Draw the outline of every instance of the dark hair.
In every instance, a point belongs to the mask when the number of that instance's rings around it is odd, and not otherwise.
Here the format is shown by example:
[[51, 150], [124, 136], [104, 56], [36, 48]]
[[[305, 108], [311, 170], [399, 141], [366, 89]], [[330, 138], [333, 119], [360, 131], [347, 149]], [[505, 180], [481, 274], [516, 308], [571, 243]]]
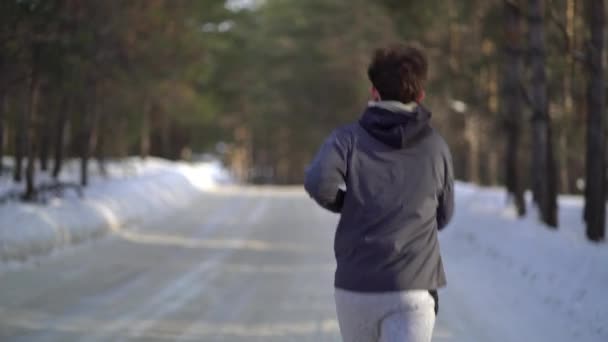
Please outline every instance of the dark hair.
[[422, 51], [414, 46], [399, 44], [375, 50], [372, 61], [368, 68], [368, 75], [369, 79], [378, 92], [383, 100], [390, 100], [399, 101], [405, 103], [416, 101], [423, 90], [423, 86], [427, 76], [428, 68], [428, 63], [426, 57]]

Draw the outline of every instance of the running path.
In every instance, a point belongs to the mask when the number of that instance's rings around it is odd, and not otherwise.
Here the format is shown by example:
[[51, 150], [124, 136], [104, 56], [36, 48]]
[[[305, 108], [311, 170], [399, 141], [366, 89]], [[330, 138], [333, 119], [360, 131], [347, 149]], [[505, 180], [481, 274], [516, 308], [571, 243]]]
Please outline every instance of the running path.
[[[332, 252], [333, 234], [338, 217], [320, 209], [298, 188], [248, 187], [225, 189], [203, 195], [188, 208], [161, 222], [145, 227], [131, 227], [106, 238], [61, 252], [35, 266], [0, 274], [0, 341], [48, 341], [52, 342], [87, 341], [188, 341], [273, 342], [286, 341], [309, 342], [340, 341], [334, 306], [332, 282], [335, 265]], [[483, 254], [473, 248], [462, 228], [476, 221], [464, 209], [471, 194], [460, 192], [456, 220], [440, 235], [450, 286], [441, 292], [441, 308], [433, 342], [505, 342], [526, 340], [524, 336], [547, 336], [547, 330], [534, 324], [536, 314], [508, 304], [509, 298], [496, 293], [501, 287], [483, 263]], [[557, 328], [551, 341], [568, 341], [566, 334], [560, 339]]]
[[333, 303], [332, 281], [334, 265], [332, 253], [333, 230], [337, 217], [319, 210], [298, 188], [235, 188], [204, 195], [188, 209], [152, 226], [129, 229], [91, 244], [63, 252], [44, 261], [39, 266], [0, 274], [0, 341], [340, 341]]

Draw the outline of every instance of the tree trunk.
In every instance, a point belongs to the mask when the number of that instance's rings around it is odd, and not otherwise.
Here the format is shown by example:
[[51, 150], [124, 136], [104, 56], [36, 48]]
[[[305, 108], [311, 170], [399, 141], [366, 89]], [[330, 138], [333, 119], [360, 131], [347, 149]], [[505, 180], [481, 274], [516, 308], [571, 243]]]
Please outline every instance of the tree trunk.
[[5, 136], [5, 127], [4, 122], [5, 124], [6, 103], [6, 99], [4, 93], [0, 89], [0, 177], [4, 172], [4, 164], [3, 160], [4, 156], [4, 150], [5, 144], [4, 146]]
[[36, 196], [35, 179], [36, 151], [38, 147], [36, 139], [36, 134], [37, 118], [36, 118], [39, 99], [40, 85], [40, 81], [35, 73], [32, 77], [30, 88], [30, 97], [27, 111], [28, 115], [27, 138], [28, 142], [26, 150], [27, 152], [26, 180], [26, 190], [24, 196], [24, 200], [29, 201], [34, 201]]
[[552, 148], [550, 124], [548, 109], [547, 88], [545, 48], [544, 19], [544, 0], [529, 0], [529, 42], [530, 64], [532, 76], [530, 97], [533, 111], [532, 120], [532, 186], [536, 202], [540, 211], [542, 221], [551, 227], [557, 227], [557, 206], [556, 171]]
[[605, 159], [604, 147], [605, 141], [604, 120], [605, 94], [603, 69], [604, 21], [604, 0], [587, 0], [588, 25], [591, 34], [588, 46], [588, 55], [587, 66], [589, 74], [589, 80], [587, 92], [588, 103], [587, 108], [587, 133], [586, 168], [585, 207], [586, 234], [591, 241], [599, 241], [605, 238]]
[[143, 160], [148, 157], [150, 153], [150, 144], [151, 146], [150, 139], [150, 114], [151, 108], [147, 102], [144, 106], [141, 126], [140, 139], [140, 156]]
[[[249, 181], [249, 172], [251, 165], [251, 153], [252, 149], [251, 138], [251, 132], [248, 126], [240, 125], [233, 130], [235, 143], [231, 153], [230, 164], [231, 168], [239, 182], [245, 182]], [[277, 145], [279, 149], [284, 148], [285, 144], [282, 143]]]
[[27, 139], [26, 132], [29, 125], [29, 116], [28, 109], [26, 107], [24, 113], [21, 115], [17, 115], [17, 120], [15, 134], [15, 139], [14, 156], [15, 160], [13, 174], [13, 178], [15, 182], [19, 183], [22, 181], [23, 173], [23, 159], [25, 150], [27, 143]]
[[84, 120], [83, 125], [81, 155], [81, 184], [83, 187], [87, 186], [89, 182], [88, 167], [88, 163], [92, 153], [95, 149], [97, 141], [99, 114], [98, 108], [94, 105], [91, 112]]
[[481, 124], [479, 116], [475, 112], [470, 112], [470, 114], [466, 119], [465, 124], [464, 135], [468, 145], [468, 178], [472, 183], [481, 184], [480, 170], [481, 162]]
[[487, 168], [488, 176], [488, 181], [491, 186], [498, 186], [500, 182], [500, 153], [496, 149], [492, 149], [487, 151], [488, 157], [488, 170]]
[[126, 158], [129, 154], [129, 145], [127, 135], [128, 137], [128, 122], [126, 118], [120, 117], [116, 126], [117, 140], [114, 140], [115, 148], [117, 156], [121, 158]]
[[171, 145], [171, 130], [170, 123], [171, 125], [170, 119], [167, 114], [163, 114], [160, 120], [160, 151], [163, 158], [174, 159], [177, 157], [171, 152], [175, 149]]
[[559, 148], [562, 152], [560, 155], [560, 190], [564, 193], [572, 193], [572, 185], [571, 181], [572, 173], [570, 167], [570, 155], [569, 150], [571, 149], [570, 136], [571, 133], [567, 127], [571, 121], [575, 114], [574, 103], [574, 74], [576, 70], [576, 62], [571, 52], [575, 44], [575, 23], [576, 15], [575, 0], [567, 0], [566, 5], [566, 22], [565, 29], [567, 40], [566, 49], [567, 47], [566, 61], [567, 69], [564, 74], [563, 87], [563, 105], [566, 124], [566, 128], [559, 137]]
[[107, 171], [105, 162], [106, 160], [106, 139], [103, 122], [102, 123], [103, 118], [99, 113], [98, 115], [97, 124], [95, 129], [95, 133], [96, 141], [91, 141], [91, 146], [92, 150], [96, 151], [95, 155], [97, 160], [98, 168], [100, 173], [103, 177], [107, 177]]
[[[292, 146], [288, 143], [290, 135], [292, 134], [288, 126], [283, 126], [278, 129], [276, 138], [277, 150], [278, 158], [276, 168], [276, 179], [278, 183], [283, 185], [288, 183], [289, 179], [290, 169], [290, 162], [289, 158], [292, 153]], [[249, 152], [252, 149], [248, 149]]]
[[69, 106], [67, 97], [63, 97], [57, 116], [54, 140], [54, 162], [52, 174], [53, 178], [57, 179], [61, 171], [63, 163], [64, 147], [65, 128], [68, 116]]
[[507, 192], [513, 199], [519, 216], [525, 216], [526, 208], [524, 197], [524, 188], [520, 173], [521, 167], [520, 150], [522, 111], [521, 81], [523, 60], [522, 39], [522, 15], [518, 6], [510, 2], [504, 2], [505, 42], [503, 55], [502, 96], [503, 101], [502, 108], [506, 130], [505, 175]]
[[[5, 87], [5, 80], [0, 75], [0, 176], [2, 176], [4, 172], [4, 163], [5, 141], [6, 137], [5, 130], [5, 117], [7, 114], [8, 110], [7, 90], [3, 87]], [[6, 70], [6, 66], [4, 60], [4, 56], [0, 52], [0, 74], [5, 74]]]
[[43, 172], [48, 170], [48, 163], [51, 144], [52, 136], [51, 137], [52, 131], [51, 120], [45, 119], [40, 121], [40, 128], [39, 133], [40, 141], [40, 145], [38, 148], [39, 152], [40, 164], [40, 168]]
[[83, 133], [81, 136], [81, 144], [82, 142], [81, 150], [81, 154], [80, 173], [81, 177], [80, 178], [80, 182], [81, 186], [86, 187], [88, 184], [88, 168], [89, 154], [89, 150], [86, 143], [86, 137]]

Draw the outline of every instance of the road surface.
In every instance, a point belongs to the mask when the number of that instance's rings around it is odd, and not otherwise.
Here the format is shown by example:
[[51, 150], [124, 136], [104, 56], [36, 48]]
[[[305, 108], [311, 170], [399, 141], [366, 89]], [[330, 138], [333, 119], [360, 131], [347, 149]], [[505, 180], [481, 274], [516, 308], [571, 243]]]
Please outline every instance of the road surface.
[[[63, 251], [32, 266], [0, 274], [0, 341], [231, 341], [235, 342], [256, 341], [340, 341], [334, 306], [332, 285], [334, 266], [332, 243], [337, 216], [321, 210], [298, 188], [250, 188], [226, 189], [203, 195], [189, 207], [162, 221], [141, 228], [134, 224], [105, 238]], [[500, 337], [487, 334], [479, 317], [485, 314], [468, 311], [466, 303], [456, 288], [441, 293], [442, 306], [433, 341], [501, 341]]]

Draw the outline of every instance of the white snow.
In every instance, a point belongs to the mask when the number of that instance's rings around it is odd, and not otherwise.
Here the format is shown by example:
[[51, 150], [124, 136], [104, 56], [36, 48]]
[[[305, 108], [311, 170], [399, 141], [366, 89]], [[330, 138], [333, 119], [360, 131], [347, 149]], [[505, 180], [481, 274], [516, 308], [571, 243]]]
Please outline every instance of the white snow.
[[[204, 191], [219, 183], [229, 182], [229, 174], [216, 162], [192, 164], [174, 162], [153, 158], [149, 158], [143, 161], [138, 158], [131, 158], [126, 160], [107, 163], [108, 177], [101, 177], [93, 172], [91, 176], [91, 185], [84, 189], [84, 197], [80, 198], [75, 194], [61, 198], [54, 198], [44, 205], [15, 202], [0, 205], [0, 260], [8, 261], [15, 260], [22, 261], [32, 256], [47, 254], [58, 248], [90, 239], [121, 228], [127, 225], [157, 219], [187, 205]], [[77, 179], [78, 167], [76, 161], [67, 165], [65, 172], [61, 175], [60, 179], [73, 181]], [[22, 185], [15, 185], [5, 180], [2, 189], [20, 189]]]
[[[457, 199], [457, 212], [453, 223], [440, 234], [443, 256], [448, 277], [448, 286], [443, 292], [445, 316], [451, 318], [452, 322], [444, 322], [459, 336], [469, 336], [470, 340], [531, 341], [608, 341], [608, 247], [605, 243], [596, 244], [586, 241], [582, 219], [583, 199], [575, 196], [561, 196], [559, 202], [559, 230], [551, 230], [537, 221], [535, 209], [529, 206], [527, 217], [518, 220], [513, 209], [506, 207], [504, 189], [486, 189], [467, 184], [458, 184], [456, 189]], [[480, 327], [474, 331], [470, 331], [470, 320], [475, 320]]]
[[[597, 244], [586, 241], [582, 219], [583, 199], [577, 196], [561, 196], [559, 202], [559, 229], [552, 230], [541, 224], [528, 200], [528, 216], [520, 220], [507, 204], [503, 188], [488, 189], [458, 182], [456, 189], [457, 209], [453, 223], [440, 233], [442, 253], [448, 278], [448, 287], [441, 291], [441, 311], [434, 341], [608, 341], [608, 243]], [[53, 200], [45, 206], [16, 203], [0, 205], [0, 260], [22, 260], [34, 255], [43, 255], [59, 248], [122, 228], [126, 225], [151, 221], [187, 205], [203, 191], [230, 179], [218, 163], [185, 164], [153, 159], [144, 162], [132, 159], [125, 162], [109, 163], [109, 180], [95, 175], [84, 199], [73, 196]], [[79, 169], [76, 164], [67, 167], [66, 179], [72, 179]]]

